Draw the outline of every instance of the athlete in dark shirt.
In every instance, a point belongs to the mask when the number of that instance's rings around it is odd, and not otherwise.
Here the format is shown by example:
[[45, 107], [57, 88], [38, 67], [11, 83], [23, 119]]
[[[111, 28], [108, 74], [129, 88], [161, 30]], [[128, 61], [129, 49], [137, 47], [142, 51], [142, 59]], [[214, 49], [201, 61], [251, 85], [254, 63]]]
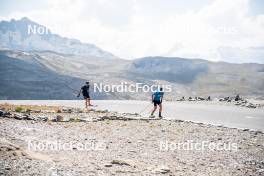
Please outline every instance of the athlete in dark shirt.
[[82, 92], [83, 97], [85, 100], [85, 105], [86, 109], [88, 106], [92, 106], [90, 102], [89, 87], [90, 87], [89, 82], [86, 82], [84, 86], [82, 86], [78, 95], [78, 98]]

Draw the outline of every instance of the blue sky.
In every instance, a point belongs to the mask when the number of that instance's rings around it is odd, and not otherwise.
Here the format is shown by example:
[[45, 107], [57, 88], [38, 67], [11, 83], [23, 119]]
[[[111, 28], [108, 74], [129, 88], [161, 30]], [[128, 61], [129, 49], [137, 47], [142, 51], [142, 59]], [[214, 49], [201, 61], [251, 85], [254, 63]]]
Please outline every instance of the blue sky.
[[144, 0], [48, 0], [44, 1], [28, 0], [1, 0], [0, 11], [0, 18], [7, 20], [13, 18], [18, 19], [25, 16], [35, 21], [48, 27], [55, 33], [68, 37], [76, 38], [84, 42], [92, 43], [122, 58], [130, 59], [152, 55], [173, 56], [195, 58], [202, 58], [215, 61], [221, 60], [231, 62], [264, 62], [264, 0], [188, 0]]

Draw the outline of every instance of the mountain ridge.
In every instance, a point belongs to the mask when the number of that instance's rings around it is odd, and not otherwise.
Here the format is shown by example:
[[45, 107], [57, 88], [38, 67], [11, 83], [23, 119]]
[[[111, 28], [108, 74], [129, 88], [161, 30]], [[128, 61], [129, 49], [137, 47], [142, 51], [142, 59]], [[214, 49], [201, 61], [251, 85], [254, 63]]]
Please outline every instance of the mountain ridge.
[[[66, 39], [55, 34], [50, 36], [45, 36], [42, 41], [41, 36], [34, 37], [29, 39], [25, 36], [25, 40], [30, 40], [33, 47], [28, 49], [22, 48], [23, 44], [28, 47], [27, 43], [20, 43], [21, 36], [17, 34], [18, 29], [16, 25], [7, 26], [0, 22], [0, 29], [0, 61], [1, 65], [0, 70], [1, 75], [0, 80], [3, 84], [0, 88], [0, 92], [6, 92], [0, 95], [0, 99], [51, 99], [76, 99], [70, 87], [78, 90], [83, 83], [88, 80], [92, 83], [101, 83], [104, 85], [120, 84], [122, 82], [126, 82], [130, 84], [143, 83], [148, 85], [159, 84], [168, 84], [172, 86], [172, 92], [166, 93], [166, 97], [171, 100], [175, 100], [183, 96], [187, 97], [192, 96], [207, 96], [216, 97], [231, 96], [238, 94], [247, 97], [260, 97], [264, 98], [264, 64], [254, 63], [243, 63], [243, 64], [223, 62], [214, 62], [203, 59], [190, 58], [154, 56], [139, 58], [132, 60], [127, 60], [118, 58], [112, 55], [96, 53], [97, 50], [104, 51], [99, 48], [90, 48], [83, 53], [73, 51], [73, 48], [65, 49], [61, 50], [62, 44]], [[136, 93], [98, 93], [93, 94], [93, 98], [98, 99], [130, 99], [145, 100], [150, 96], [150, 92], [146, 93], [141, 91]], [[59, 37], [59, 41], [51, 43], [56, 48], [40, 47], [39, 42], [49, 42], [49, 38], [55, 36]], [[47, 84], [45, 88], [47, 93], [38, 94], [42, 87], [35, 83], [40, 82], [43, 84], [46, 80]], [[64, 93], [60, 93], [58, 97], [55, 94], [57, 88], [56, 83], [62, 88]], [[7, 35], [3, 35], [3, 31], [7, 33], [9, 37], [17, 39], [10, 43], [10, 39], [6, 39]], [[21, 48], [12, 47], [14, 41], [17, 41]], [[23, 92], [23, 97], [12, 92]], [[11, 46], [3, 51], [4, 45]], [[29, 21], [26, 17], [21, 21]], [[15, 83], [21, 83], [17, 88]], [[15, 19], [12, 23], [16, 24]], [[11, 29], [16, 32], [12, 33]], [[68, 42], [72, 41], [70, 38]], [[10, 23], [4, 22], [6, 24]]]
[[[102, 58], [118, 58], [111, 53], [106, 51], [105, 51], [93, 44], [87, 43], [83, 43], [79, 40], [65, 37], [61, 37], [61, 36], [57, 34], [53, 34], [49, 29], [44, 26], [32, 21], [26, 17], [21, 18], [23, 19], [17, 20], [12, 19], [9, 21], [0, 21], [0, 39], [1, 41], [0, 48], [5, 49], [31, 51], [35, 50], [39, 51], [46, 50], [54, 51], [59, 53], [79, 55], [88, 56], [94, 56]], [[43, 29], [49, 32], [40, 33], [36, 32], [36, 33], [29, 32], [29, 26], [35, 26], [39, 29]]]

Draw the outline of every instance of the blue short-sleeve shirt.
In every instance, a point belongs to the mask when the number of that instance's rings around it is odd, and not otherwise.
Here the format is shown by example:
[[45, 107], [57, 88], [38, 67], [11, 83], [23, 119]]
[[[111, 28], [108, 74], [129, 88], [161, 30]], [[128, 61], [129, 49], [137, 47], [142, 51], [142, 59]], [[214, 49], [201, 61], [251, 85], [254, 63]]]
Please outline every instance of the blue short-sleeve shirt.
[[157, 91], [153, 93], [154, 99], [154, 101], [160, 101], [161, 99], [162, 96], [163, 98], [164, 92], [158, 91]]

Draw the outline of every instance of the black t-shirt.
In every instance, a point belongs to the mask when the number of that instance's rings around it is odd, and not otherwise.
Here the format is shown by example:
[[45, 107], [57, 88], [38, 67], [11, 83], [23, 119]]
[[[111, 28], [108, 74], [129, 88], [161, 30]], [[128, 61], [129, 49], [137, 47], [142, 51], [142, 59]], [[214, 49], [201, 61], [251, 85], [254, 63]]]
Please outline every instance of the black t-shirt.
[[88, 95], [89, 93], [89, 85], [84, 85], [81, 89], [82, 91], [83, 96], [84, 95]]

